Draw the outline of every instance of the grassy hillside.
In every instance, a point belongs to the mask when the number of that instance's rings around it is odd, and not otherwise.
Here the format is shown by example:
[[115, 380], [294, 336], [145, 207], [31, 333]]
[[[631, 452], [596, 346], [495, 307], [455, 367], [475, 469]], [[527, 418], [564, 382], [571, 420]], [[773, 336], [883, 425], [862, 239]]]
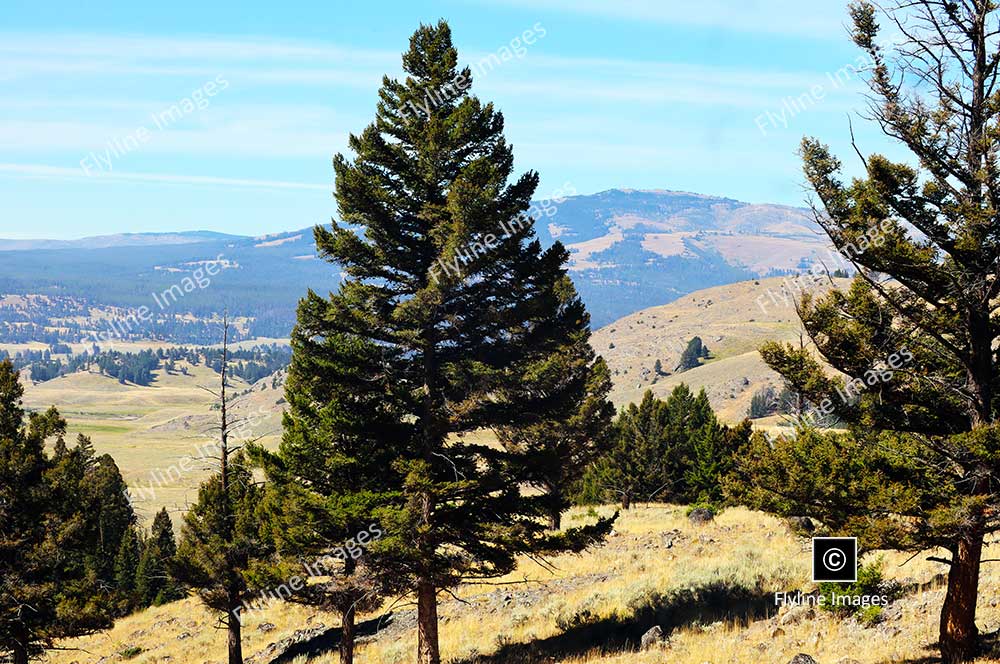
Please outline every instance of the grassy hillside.
[[[590, 552], [553, 557], [554, 573], [527, 560], [498, 586], [470, 585], [459, 589], [455, 598], [441, 598], [441, 644], [445, 660], [458, 664], [494, 664], [564, 662], [576, 664], [715, 664], [786, 663], [798, 652], [810, 653], [820, 663], [882, 664], [923, 661], [933, 650], [943, 590], [934, 578], [943, 568], [920, 558], [906, 563], [903, 554], [885, 554], [885, 575], [916, 586], [886, 611], [884, 623], [866, 628], [852, 620], [841, 621], [824, 611], [796, 616], [775, 615], [774, 591], [811, 590], [809, 540], [793, 535], [782, 521], [756, 512], [733, 507], [708, 525], [691, 525], [679, 507], [653, 505], [636, 507], [621, 517], [611, 540]], [[225, 650], [225, 634], [195, 600], [189, 599], [120, 620], [113, 630], [66, 644], [84, 650], [53, 653], [50, 661], [59, 664], [125, 661], [122, 652], [138, 652], [130, 660], [142, 664], [198, 664], [221, 661]], [[337, 642], [336, 618], [294, 605], [278, 604], [247, 616], [243, 650], [254, 664], [269, 662], [283, 649], [276, 644], [286, 639], [304, 639], [303, 651], [328, 649]], [[392, 617], [380, 621], [370, 616], [357, 661], [365, 664], [401, 664], [412, 661], [416, 638], [412, 605], [403, 600], [395, 604]], [[984, 632], [1000, 627], [1000, 609], [995, 598], [1000, 590], [1000, 568], [985, 565], [981, 583], [979, 625]], [[670, 639], [643, 652], [634, 652], [640, 637], [657, 623]], [[332, 664], [337, 661], [335, 651], [278, 660]], [[996, 558], [1000, 547], [993, 545], [984, 557]], [[570, 525], [578, 520], [579, 511], [566, 520]]]
[[[764, 342], [770, 340], [797, 342], [801, 326], [793, 304], [799, 297], [783, 289], [787, 281], [784, 277], [740, 282], [698, 291], [666, 305], [648, 308], [620, 319], [596, 331], [591, 339], [595, 350], [606, 359], [613, 374], [614, 386], [612, 400], [619, 406], [639, 401], [646, 390], [651, 388], [657, 396], [665, 396], [679, 383], [684, 382], [696, 390], [704, 387], [713, 406], [722, 419], [736, 422], [745, 416], [753, 393], [765, 385], [778, 385], [778, 376], [763, 363], [756, 349]], [[687, 341], [698, 335], [712, 352], [712, 358], [702, 366], [680, 373], [674, 372]], [[668, 376], [656, 376], [653, 366], [658, 358]], [[850, 279], [838, 279], [838, 288], [848, 287]], [[815, 293], [825, 292], [826, 288], [816, 288]]]
[[[196, 496], [197, 486], [209, 473], [201, 451], [214, 440], [211, 428], [217, 423], [217, 411], [213, 410], [214, 397], [203, 388], [218, 389], [219, 375], [207, 367], [178, 363], [178, 372], [169, 375], [162, 369], [155, 372], [155, 380], [150, 386], [122, 385], [116, 379], [93, 372], [79, 372], [27, 387], [24, 402], [29, 409], [40, 410], [55, 404], [68, 422], [71, 437], [79, 432], [91, 437], [98, 452], [112, 454], [132, 492], [136, 511], [142, 519], [149, 519], [164, 505], [177, 517]], [[237, 417], [245, 418], [248, 424], [236, 434], [238, 439], [264, 436], [262, 443], [273, 444], [280, 432], [280, 411], [281, 387], [273, 388], [279, 381], [268, 377], [251, 387], [238, 379], [232, 381], [237, 396], [233, 403]], [[183, 366], [188, 374], [178, 373]]]

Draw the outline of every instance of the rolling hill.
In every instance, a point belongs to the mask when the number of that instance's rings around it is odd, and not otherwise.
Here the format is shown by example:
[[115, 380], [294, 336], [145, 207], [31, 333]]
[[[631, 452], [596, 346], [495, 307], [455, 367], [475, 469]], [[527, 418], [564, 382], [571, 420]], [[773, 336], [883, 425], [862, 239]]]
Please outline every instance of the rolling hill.
[[[697, 291], [668, 304], [641, 310], [595, 331], [591, 344], [606, 359], [611, 370], [614, 387], [611, 398], [618, 407], [639, 401], [646, 390], [651, 389], [656, 396], [664, 397], [681, 381], [696, 390], [704, 388], [713, 406], [723, 419], [736, 422], [745, 416], [754, 392], [768, 385], [779, 386], [778, 376], [763, 363], [756, 349], [767, 340], [798, 342], [801, 326], [793, 305], [796, 297], [784, 277], [747, 281]], [[678, 374], [675, 369], [686, 344], [693, 336], [699, 336], [711, 351], [711, 358], [700, 366]], [[671, 375], [656, 375], [654, 365], [659, 358], [663, 372]], [[837, 286], [844, 289], [851, 281], [847, 279], [837, 279]], [[827, 290], [828, 286], [813, 290], [817, 294]]]
[[[112, 454], [128, 484], [136, 512], [145, 521], [150, 520], [161, 507], [166, 507], [176, 519], [197, 499], [197, 486], [210, 475], [212, 465], [205, 457], [217, 453], [213, 447], [218, 416], [213, 396], [203, 388], [216, 389], [220, 375], [203, 364], [195, 366], [180, 362], [171, 374], [161, 368], [154, 372], [155, 380], [148, 386], [119, 383], [117, 379], [92, 371], [80, 371], [44, 382], [26, 385], [24, 405], [35, 412], [55, 404], [68, 422], [70, 437], [80, 433], [91, 436], [97, 453]], [[250, 385], [231, 376], [233, 420], [241, 423], [232, 434], [233, 441], [257, 440], [267, 446], [275, 445], [280, 436], [283, 395], [283, 371]]]

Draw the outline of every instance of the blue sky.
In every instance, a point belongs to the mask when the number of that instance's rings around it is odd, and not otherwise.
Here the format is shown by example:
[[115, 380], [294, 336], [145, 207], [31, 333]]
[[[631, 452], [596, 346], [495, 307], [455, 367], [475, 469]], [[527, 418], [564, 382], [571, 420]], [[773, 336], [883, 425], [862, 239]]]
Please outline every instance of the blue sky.
[[494, 54], [537, 23], [545, 32], [522, 52], [474, 82], [473, 92], [502, 109], [519, 168], [540, 171], [539, 197], [569, 185], [581, 194], [618, 188], [686, 190], [752, 201], [801, 205], [806, 196], [796, 150], [802, 135], [815, 135], [830, 143], [854, 173], [858, 162], [847, 141], [849, 115], [862, 151], [894, 151], [872, 125], [856, 117], [864, 104], [859, 77], [835, 73], [860, 64], [861, 53], [847, 39], [845, 2], [687, 0], [483, 0], [347, 2], [78, 2], [6, 0], [0, 40], [0, 238], [72, 238], [105, 233], [207, 229], [253, 236], [326, 222], [333, 214], [331, 156], [346, 149], [346, 137], [372, 121], [381, 74], [399, 75], [399, 55], [417, 24], [447, 18], [464, 64]]

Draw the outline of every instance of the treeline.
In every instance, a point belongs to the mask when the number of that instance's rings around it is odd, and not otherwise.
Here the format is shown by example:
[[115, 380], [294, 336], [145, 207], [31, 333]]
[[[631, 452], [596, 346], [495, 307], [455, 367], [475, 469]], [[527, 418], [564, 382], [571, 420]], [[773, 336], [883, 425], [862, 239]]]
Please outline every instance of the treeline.
[[49, 344], [59, 343], [61, 341], [83, 341], [81, 334], [75, 334], [71, 331], [67, 334], [66, 332], [53, 329], [48, 326], [49, 321], [46, 317], [45, 323], [14, 323], [0, 320], [0, 339], [7, 343], [24, 343], [39, 342]]
[[[12, 357], [5, 349], [0, 349], [0, 360], [11, 359], [15, 370], [30, 368], [33, 382], [42, 382], [89, 367], [94, 355], [87, 351], [77, 355], [69, 355], [73, 351], [64, 344], [56, 343], [50, 345], [50, 349], [17, 351]], [[94, 354], [99, 352], [96, 347], [92, 350]], [[56, 355], [67, 355], [64, 359]]]
[[[134, 316], [111, 318], [93, 315], [92, 308], [100, 308], [96, 305], [77, 301], [70, 298], [51, 298], [44, 307], [34, 304], [18, 306], [0, 304], [0, 339], [9, 343], [86, 343], [107, 341], [124, 342], [156, 340], [178, 344], [208, 345], [217, 342], [221, 335], [221, 322], [213, 320], [214, 315], [192, 319], [190, 314], [162, 310], [147, 320]], [[259, 337], [283, 338], [287, 336], [294, 321], [289, 315], [277, 316], [269, 312], [261, 312], [262, 320], [251, 319], [245, 334], [234, 333], [234, 340], [244, 340]]]
[[[256, 345], [252, 348], [227, 351], [230, 363], [228, 369], [231, 374], [239, 377], [247, 382], [252, 383], [257, 381], [289, 366], [292, 356], [291, 346], [278, 344]], [[222, 363], [222, 349], [206, 349], [200, 351], [206, 365], [211, 367], [216, 373], [221, 373]]]
[[[19, 351], [12, 356], [6, 351], [0, 348], [0, 360], [11, 358], [15, 370], [30, 369], [32, 382], [43, 382], [82, 370], [96, 369], [103, 374], [117, 379], [122, 384], [130, 383], [145, 386], [153, 384], [155, 371], [162, 368], [169, 373], [186, 373], [185, 363], [196, 366], [202, 363], [217, 372], [221, 372], [221, 351], [210, 348], [193, 348], [183, 347], [153, 350], [149, 349], [137, 352], [103, 351], [95, 345], [79, 354], [72, 354], [69, 345], [57, 343], [44, 350]], [[291, 347], [273, 343], [229, 352], [230, 360], [229, 373], [252, 383], [287, 367], [291, 360]]]
[[[226, 348], [226, 368], [228, 375], [239, 377], [250, 384], [288, 367], [291, 361], [292, 349], [287, 345], [272, 343], [256, 345], [250, 348], [234, 350]], [[223, 351], [219, 348], [200, 348], [177, 347], [165, 349], [158, 349], [157, 354], [166, 370], [171, 373], [178, 371], [177, 362], [185, 362], [194, 366], [202, 364], [221, 374], [223, 365]]]
[[55, 357], [56, 353], [69, 349], [63, 345], [54, 344], [51, 349], [34, 351], [19, 351], [11, 358], [7, 351], [0, 350], [0, 360], [11, 359], [14, 369], [19, 370], [26, 368], [31, 371], [31, 379], [35, 382], [43, 382], [81, 370], [97, 369], [100, 373], [117, 379], [121, 384], [130, 383], [147, 386], [154, 380], [153, 373], [160, 365], [160, 358], [153, 350], [145, 350], [137, 352], [101, 351], [95, 346], [89, 351], [65, 357]]

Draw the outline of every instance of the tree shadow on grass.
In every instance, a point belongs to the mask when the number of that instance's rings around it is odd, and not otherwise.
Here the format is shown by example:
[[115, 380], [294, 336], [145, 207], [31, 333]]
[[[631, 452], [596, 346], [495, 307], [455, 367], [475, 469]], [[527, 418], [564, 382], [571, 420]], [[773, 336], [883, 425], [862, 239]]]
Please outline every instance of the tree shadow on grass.
[[[996, 658], [1000, 653], [1000, 631], [992, 632], [981, 634], [979, 640], [977, 658]], [[938, 654], [930, 655], [900, 661], [900, 664], [941, 664], [942, 660]], [[924, 646], [924, 650], [930, 652], [937, 653], [939, 648], [938, 641]], [[899, 660], [893, 660], [894, 663]]]
[[655, 625], [659, 625], [666, 635], [675, 628], [687, 625], [711, 623], [724, 620], [746, 623], [767, 617], [777, 612], [772, 594], [761, 594], [742, 587], [729, 586], [721, 582], [666, 594], [653, 593], [633, 604], [628, 614], [593, 620], [588, 613], [578, 614], [569, 620], [563, 632], [554, 636], [526, 643], [506, 644], [490, 655], [474, 655], [462, 660], [455, 660], [455, 664], [533, 664], [580, 655], [597, 649], [605, 654], [638, 649], [643, 634]]
[[[297, 658], [303, 656], [308, 658], [315, 657], [337, 650], [341, 642], [342, 631], [341, 627], [332, 627], [306, 640], [296, 642], [268, 662], [268, 664], [288, 664]], [[384, 626], [386, 616], [382, 616], [361, 622], [356, 625], [356, 637], [361, 637], [376, 634], [380, 626]]]

